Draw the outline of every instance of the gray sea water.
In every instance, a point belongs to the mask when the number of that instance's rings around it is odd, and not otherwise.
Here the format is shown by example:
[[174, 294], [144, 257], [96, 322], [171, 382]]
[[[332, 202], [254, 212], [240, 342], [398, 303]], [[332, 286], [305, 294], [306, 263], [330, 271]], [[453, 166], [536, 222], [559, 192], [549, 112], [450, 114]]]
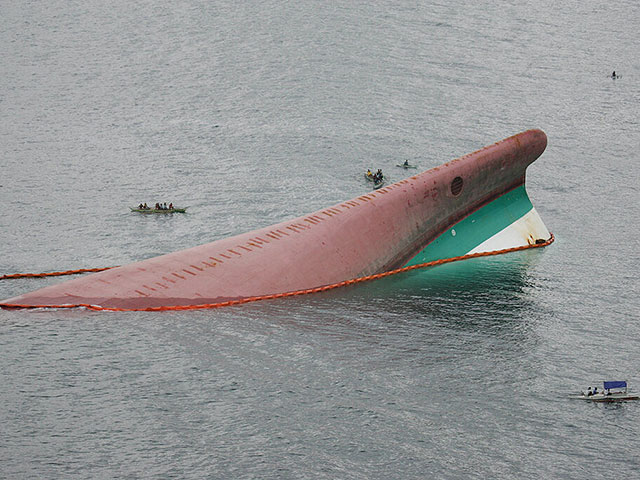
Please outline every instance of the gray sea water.
[[[612, 2], [316, 1], [55, 1], [0, 1], [0, 274], [118, 265], [186, 248], [281, 221], [357, 196], [369, 189], [361, 174], [367, 168], [382, 168], [393, 182], [407, 173], [393, 166], [406, 158], [425, 170], [526, 129], [543, 128], [550, 140], [545, 154], [527, 170], [527, 192], [557, 242], [548, 248], [465, 262], [319, 294], [215, 310], [174, 313], [99, 313], [83, 311], [0, 311], [0, 478], [285, 478], [289, 479], [640, 478], [640, 402], [603, 406], [569, 399], [570, 394], [607, 379], [625, 379], [640, 391], [640, 311], [639, 288], [640, 4], [634, 0]], [[159, 201], [189, 206], [189, 214], [158, 217], [130, 214], [128, 206]], [[0, 280], [0, 299], [8, 298], [64, 279]]]

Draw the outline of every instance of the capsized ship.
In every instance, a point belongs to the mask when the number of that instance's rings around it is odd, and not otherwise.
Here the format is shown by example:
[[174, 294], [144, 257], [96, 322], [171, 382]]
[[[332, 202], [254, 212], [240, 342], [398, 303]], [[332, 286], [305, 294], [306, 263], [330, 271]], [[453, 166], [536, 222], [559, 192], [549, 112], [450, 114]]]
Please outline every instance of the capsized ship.
[[114, 308], [139, 309], [154, 307], [210, 304], [314, 288], [438, 259], [539, 243], [550, 238], [550, 234], [529, 199], [525, 189], [525, 170], [546, 149], [547, 137], [541, 130], [529, 130], [406, 179], [352, 199], [294, 219], [239, 235], [67, 281], [2, 301], [0, 306], [51, 306], [88, 304]]

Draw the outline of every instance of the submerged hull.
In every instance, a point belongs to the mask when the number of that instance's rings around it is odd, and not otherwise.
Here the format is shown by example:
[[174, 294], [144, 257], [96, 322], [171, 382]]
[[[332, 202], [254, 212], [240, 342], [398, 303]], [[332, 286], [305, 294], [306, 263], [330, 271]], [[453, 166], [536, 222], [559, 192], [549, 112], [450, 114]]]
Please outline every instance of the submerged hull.
[[119, 308], [143, 308], [163, 306], [208, 304], [313, 288], [440, 258], [532, 244], [551, 237], [531, 203], [524, 188], [525, 170], [546, 149], [547, 137], [541, 130], [529, 130], [440, 166], [366, 194], [298, 218], [236, 236], [68, 281], [3, 301], [0, 305], [28, 305], [51, 306], [69, 304], [88, 304]]

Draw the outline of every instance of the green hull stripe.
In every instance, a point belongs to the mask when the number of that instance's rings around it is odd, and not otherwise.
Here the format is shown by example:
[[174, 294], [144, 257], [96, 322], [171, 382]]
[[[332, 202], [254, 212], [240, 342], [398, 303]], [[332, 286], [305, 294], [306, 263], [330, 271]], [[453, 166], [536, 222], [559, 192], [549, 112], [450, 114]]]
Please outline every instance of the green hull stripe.
[[412, 265], [440, 259], [463, 255], [467, 253], [497, 233], [501, 231], [521, 218], [531, 210], [533, 206], [526, 192], [524, 184], [503, 195], [465, 218], [446, 231], [410, 260], [406, 265]]

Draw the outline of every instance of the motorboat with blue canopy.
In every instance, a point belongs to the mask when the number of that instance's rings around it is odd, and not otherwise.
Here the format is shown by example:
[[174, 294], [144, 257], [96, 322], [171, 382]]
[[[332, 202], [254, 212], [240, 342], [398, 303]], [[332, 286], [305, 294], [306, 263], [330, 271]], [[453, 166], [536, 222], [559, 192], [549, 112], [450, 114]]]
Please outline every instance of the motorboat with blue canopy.
[[640, 399], [640, 395], [628, 391], [628, 386], [626, 381], [603, 381], [602, 388], [594, 387], [595, 388], [589, 387], [586, 392], [581, 392], [581, 394], [571, 398], [581, 399], [596, 402], [612, 402], [632, 400], [636, 400]]

